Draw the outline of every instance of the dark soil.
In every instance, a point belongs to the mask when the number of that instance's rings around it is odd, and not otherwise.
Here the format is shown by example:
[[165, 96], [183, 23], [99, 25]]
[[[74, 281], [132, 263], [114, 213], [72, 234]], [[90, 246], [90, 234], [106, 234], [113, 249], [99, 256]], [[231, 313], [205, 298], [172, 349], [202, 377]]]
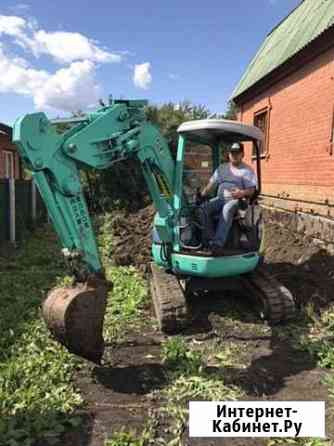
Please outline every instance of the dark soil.
[[[223, 368], [226, 383], [239, 386], [245, 393], [245, 400], [263, 399], [268, 400], [322, 400], [329, 401], [328, 390], [322, 382], [327, 372], [317, 367], [315, 360], [308, 352], [297, 348], [289, 333], [290, 325], [283, 325], [273, 328], [263, 325], [248, 302], [242, 295], [212, 295], [194, 302], [194, 320], [192, 326], [184, 331], [183, 336], [189, 340], [196, 340], [203, 350], [210, 351], [223, 344], [231, 343], [239, 348], [245, 367], [240, 366], [238, 357], [235, 364]], [[87, 404], [84, 414], [84, 425], [81, 431], [67, 434], [65, 441], [67, 445], [79, 445], [102, 446], [105, 438], [111, 437], [114, 432], [124, 429], [142, 431], [145, 422], [152, 414], [152, 410], [166, 404], [151, 393], [166, 386], [166, 370], [160, 358], [161, 344], [165, 337], [152, 328], [140, 333], [129, 333], [126, 342], [107, 348], [104, 366], [84, 369], [77, 376], [77, 383]], [[299, 310], [311, 303], [318, 314], [334, 301], [334, 259], [303, 236], [294, 234], [276, 225], [270, 225], [266, 230], [267, 248], [266, 267], [293, 292]], [[116, 243], [114, 258], [116, 265], [136, 265], [143, 273], [147, 273], [150, 259], [151, 227], [154, 209], [150, 206], [134, 214], [119, 213], [115, 216], [113, 225]], [[189, 439], [186, 432], [182, 445], [246, 445], [255, 446], [268, 444], [264, 439], [221, 439], [217, 440]], [[334, 422], [327, 422], [327, 435], [334, 441]], [[160, 435], [164, 437], [164, 420], [160, 420]], [[152, 318], [152, 311], [147, 309], [147, 318]], [[214, 372], [218, 364], [209, 364]]]
[[114, 237], [113, 242], [114, 247], [113, 258], [114, 263], [119, 266], [130, 265], [136, 266], [138, 270], [144, 273], [148, 273], [148, 268], [151, 257], [151, 233], [153, 220], [155, 213], [154, 206], [150, 205], [135, 213], [131, 213], [124, 211], [119, 211], [114, 215], [112, 224]]

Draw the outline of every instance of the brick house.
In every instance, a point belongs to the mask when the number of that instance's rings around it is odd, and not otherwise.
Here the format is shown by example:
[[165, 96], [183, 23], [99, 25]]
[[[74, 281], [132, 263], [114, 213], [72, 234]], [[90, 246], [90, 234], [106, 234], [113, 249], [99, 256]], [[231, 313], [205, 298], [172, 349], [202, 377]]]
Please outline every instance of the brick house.
[[21, 159], [20, 159], [15, 146], [11, 143], [12, 137], [12, 128], [4, 124], [0, 124], [0, 179], [11, 177], [15, 177], [17, 179], [23, 179], [23, 169]]
[[[334, 0], [303, 0], [291, 13], [270, 32], [247, 69], [233, 93], [232, 98], [239, 108], [238, 119], [246, 124], [254, 124], [263, 129], [266, 137], [261, 149], [262, 157], [262, 168], [263, 202], [269, 206], [290, 212], [324, 216], [334, 220]], [[247, 161], [254, 164], [253, 147], [248, 143], [246, 153]]]

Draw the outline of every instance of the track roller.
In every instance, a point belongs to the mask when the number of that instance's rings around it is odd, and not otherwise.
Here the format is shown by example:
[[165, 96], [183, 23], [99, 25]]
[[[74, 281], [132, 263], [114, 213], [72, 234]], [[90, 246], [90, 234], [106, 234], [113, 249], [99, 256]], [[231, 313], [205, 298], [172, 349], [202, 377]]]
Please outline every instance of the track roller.
[[151, 263], [151, 270], [152, 274], [151, 283], [151, 293], [155, 311], [158, 322], [161, 331], [168, 334], [176, 334], [188, 325], [190, 321], [190, 314], [185, 295], [176, 276], [166, 273], [164, 270], [153, 263]]
[[292, 318], [295, 312], [295, 306], [294, 299], [290, 291], [268, 272], [261, 268], [260, 268], [255, 271], [243, 277], [243, 285], [251, 294], [259, 308], [261, 317], [273, 323], [283, 322]]

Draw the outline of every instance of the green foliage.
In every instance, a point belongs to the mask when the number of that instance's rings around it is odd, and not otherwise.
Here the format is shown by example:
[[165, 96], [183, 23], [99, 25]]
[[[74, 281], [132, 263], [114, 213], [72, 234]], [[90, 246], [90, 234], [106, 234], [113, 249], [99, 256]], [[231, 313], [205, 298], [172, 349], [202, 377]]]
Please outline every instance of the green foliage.
[[316, 317], [309, 307], [307, 310], [307, 316], [311, 322], [308, 325], [308, 331], [299, 338], [298, 342], [300, 347], [309, 352], [312, 356], [316, 358], [319, 366], [323, 368], [334, 369], [334, 307], [332, 306], [327, 311], [323, 312], [320, 318]]
[[179, 377], [175, 378], [171, 385], [166, 390], [166, 394], [170, 402], [174, 404], [178, 404], [190, 401], [191, 400], [221, 400], [219, 401], [228, 400], [234, 400], [243, 395], [239, 388], [231, 386], [227, 386], [224, 382], [223, 375], [219, 373], [211, 373], [204, 372], [198, 376], [190, 376], [180, 375]]
[[131, 431], [130, 432], [122, 431], [115, 433], [112, 438], [105, 441], [104, 446], [149, 446], [155, 444], [154, 439], [152, 437], [152, 433], [150, 429], [145, 428], [141, 435]]
[[145, 446], [146, 443], [141, 439], [136, 438], [136, 434], [135, 433], [127, 432], [118, 432], [113, 435], [113, 438], [105, 441], [105, 446]]
[[142, 324], [142, 320], [143, 308], [148, 300], [148, 295], [146, 282], [136, 271], [134, 267], [112, 267], [107, 269], [107, 278], [113, 282], [113, 290], [109, 293], [104, 326], [104, 335], [106, 340], [111, 341], [119, 341], [123, 339], [129, 329], [134, 328], [138, 325]]
[[157, 125], [169, 144], [172, 154], [175, 155], [177, 148], [177, 142], [178, 138], [177, 129], [183, 122], [196, 119], [206, 119], [210, 114], [209, 109], [204, 105], [197, 105], [193, 104], [189, 101], [184, 101], [178, 104], [170, 102], [160, 106], [152, 105], [148, 106], [146, 110], [147, 119]]
[[267, 446], [290, 446], [288, 445], [295, 446], [330, 446], [330, 441], [320, 439], [316, 438], [300, 438], [296, 439], [288, 438], [284, 438], [280, 439], [272, 439], [268, 441]]
[[46, 293], [56, 282], [60, 282], [64, 272], [64, 268], [54, 236], [50, 233], [41, 231], [34, 234], [17, 256], [9, 259], [0, 259], [0, 287], [1, 291], [0, 308], [1, 313], [0, 362], [0, 406], [1, 410], [0, 431], [1, 444], [18, 445], [31, 445], [42, 437], [45, 445], [53, 444], [64, 431], [81, 420], [71, 414], [83, 401], [72, 383], [73, 372], [81, 363], [64, 349], [51, 340], [45, 326], [40, 317], [39, 307]]
[[219, 371], [213, 372], [209, 372], [205, 366], [205, 358], [201, 352], [193, 349], [188, 345], [184, 339], [178, 336], [167, 340], [162, 347], [162, 357], [168, 368], [169, 385], [161, 392], [166, 401], [166, 406], [160, 410], [161, 415], [170, 419], [170, 425], [168, 431], [172, 438], [167, 446], [177, 446], [182, 444], [182, 437], [186, 428], [188, 417], [188, 402], [192, 400], [233, 400], [242, 396], [242, 392], [238, 387], [232, 386], [227, 386], [224, 382], [224, 377]]
[[111, 341], [119, 341], [123, 339], [129, 328], [133, 328], [143, 322], [141, 318], [144, 308], [148, 301], [148, 290], [146, 282], [139, 274], [134, 267], [116, 267], [112, 265], [112, 218], [109, 213], [104, 216], [99, 218], [97, 225], [99, 229], [98, 243], [102, 261], [105, 271], [107, 279], [112, 282], [113, 288], [109, 292], [104, 325], [104, 335], [106, 340]]
[[98, 233], [98, 241], [99, 251], [103, 265], [108, 267], [111, 261], [112, 247], [112, 238], [113, 240], [112, 231], [113, 233], [112, 224], [112, 215], [107, 213], [102, 216], [96, 220], [95, 228]]
[[232, 101], [229, 101], [227, 106], [227, 110], [224, 115], [224, 118], [227, 119], [232, 120], [236, 120], [237, 118], [238, 108], [236, 104], [231, 100]]
[[190, 350], [183, 338], [176, 336], [177, 337], [170, 338], [163, 344], [162, 349], [162, 357], [167, 366], [171, 369], [175, 369], [184, 373], [189, 374], [198, 372], [203, 364], [202, 354], [198, 351]]

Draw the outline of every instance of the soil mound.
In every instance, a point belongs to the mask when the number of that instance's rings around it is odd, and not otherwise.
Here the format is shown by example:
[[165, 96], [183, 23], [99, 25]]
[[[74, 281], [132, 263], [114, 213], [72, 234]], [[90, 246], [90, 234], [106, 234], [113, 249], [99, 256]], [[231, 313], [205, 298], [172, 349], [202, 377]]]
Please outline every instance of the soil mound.
[[[313, 304], [316, 310], [326, 307], [334, 298], [334, 257], [329, 255], [325, 250], [313, 243], [311, 239], [300, 234], [295, 233], [285, 228], [269, 222], [266, 226], [266, 258], [267, 268], [293, 292], [298, 306], [304, 306], [309, 303]], [[144, 274], [148, 274], [151, 257], [151, 233], [153, 220], [155, 212], [153, 205], [149, 205], [135, 213], [126, 211], [120, 211], [115, 214], [113, 221], [114, 246], [113, 259], [116, 265], [134, 265]]]
[[115, 214], [112, 224], [113, 236], [113, 260], [115, 264], [120, 266], [133, 265], [140, 271], [145, 274], [148, 272], [151, 258], [151, 235], [153, 220], [156, 211], [152, 205], [149, 205], [135, 213], [124, 211], [120, 211]]

